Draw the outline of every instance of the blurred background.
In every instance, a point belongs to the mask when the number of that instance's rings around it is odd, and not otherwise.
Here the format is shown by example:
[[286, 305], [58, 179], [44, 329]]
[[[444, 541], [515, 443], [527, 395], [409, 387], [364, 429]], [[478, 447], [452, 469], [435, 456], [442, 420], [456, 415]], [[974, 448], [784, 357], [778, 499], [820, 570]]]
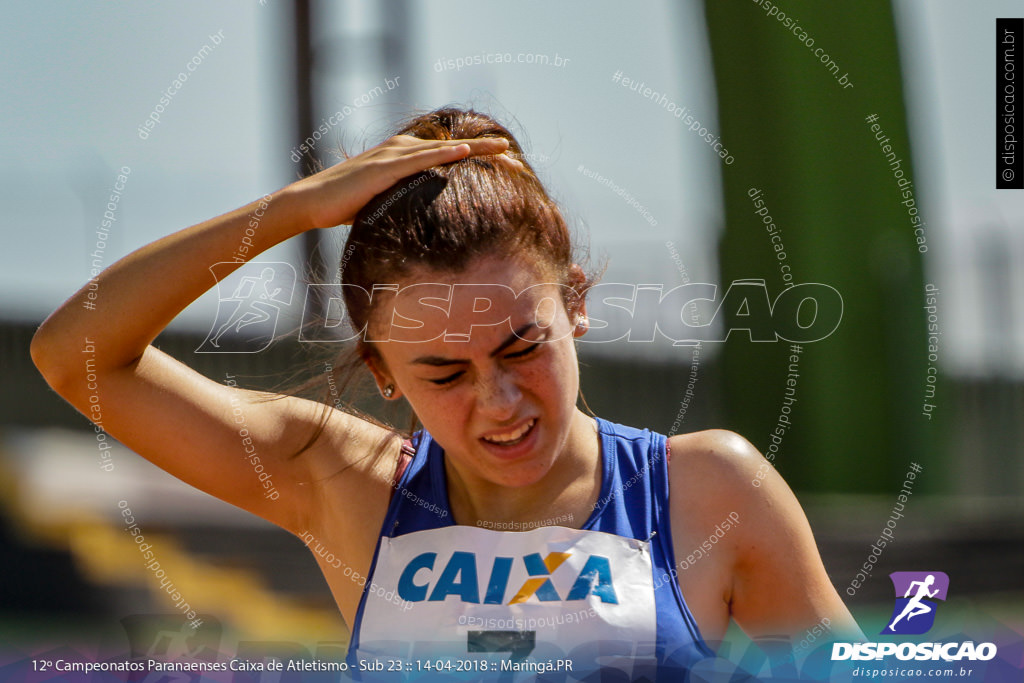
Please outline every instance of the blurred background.
[[[29, 362], [28, 343], [39, 322], [100, 268], [163, 235], [250, 202], [306, 174], [313, 162], [335, 163], [339, 147], [355, 153], [380, 141], [403, 117], [447, 104], [473, 106], [508, 124], [609, 282], [661, 286], [663, 293], [686, 283], [751, 283], [772, 302], [792, 283], [827, 283], [842, 296], [842, 320], [833, 335], [802, 346], [794, 390], [789, 343], [756, 341], [749, 305], [724, 308], [710, 324], [723, 341], [676, 345], [665, 336], [580, 346], [588, 406], [605, 418], [671, 434], [717, 427], [737, 430], [770, 456], [808, 511], [829, 575], [869, 635], [879, 632], [892, 607], [891, 571], [945, 570], [959, 617], [943, 626], [952, 633], [969, 623], [1024, 632], [1024, 192], [994, 189], [995, 18], [1020, 14], [1020, 3], [905, 0], [847, 3], [727, 1], [519, 3], [265, 0], [251, 2], [83, 5], [66, 1], [10, 6], [1, 26], [0, 165], [5, 267], [0, 270], [0, 554], [0, 644], [27, 652], [72, 641], [119, 643], [141, 615], [166, 615], [171, 633], [189, 605], [223, 638], [334, 652], [348, 636], [316, 565], [297, 538], [170, 478], [122, 446], [102, 447], [91, 424], [51, 392]], [[270, 387], [303, 365], [303, 347], [293, 333], [259, 353], [195, 353], [216, 320], [218, 293], [213, 289], [174, 321], [156, 344], [213, 378], [232, 372], [252, 387]], [[345, 227], [282, 244], [259, 260], [288, 262], [318, 282], [335, 282]], [[847, 592], [890, 516], [912, 462], [922, 467], [894, 536], [863, 585]], [[143, 562], [121, 522], [128, 506], [181, 597], [172, 598]], [[909, 180], [918, 222], [912, 219], [902, 176]], [[785, 398], [787, 425], [772, 449]], [[297, 299], [286, 322], [297, 323], [304, 303]], [[636, 320], [651, 323], [653, 312], [637, 307]]]

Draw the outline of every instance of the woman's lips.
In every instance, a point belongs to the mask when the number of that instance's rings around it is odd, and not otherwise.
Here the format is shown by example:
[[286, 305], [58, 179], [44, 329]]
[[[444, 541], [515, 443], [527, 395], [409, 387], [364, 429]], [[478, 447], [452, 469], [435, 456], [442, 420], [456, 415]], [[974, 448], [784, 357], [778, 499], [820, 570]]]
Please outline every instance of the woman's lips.
[[510, 428], [502, 431], [495, 431], [485, 436], [480, 437], [480, 441], [489, 452], [502, 458], [515, 458], [530, 452], [536, 440], [538, 418], [529, 418]]
[[492, 432], [480, 438], [492, 443], [502, 445], [509, 445], [522, 439], [532, 427], [536, 421], [536, 418], [530, 418], [520, 422], [518, 425], [500, 432]]

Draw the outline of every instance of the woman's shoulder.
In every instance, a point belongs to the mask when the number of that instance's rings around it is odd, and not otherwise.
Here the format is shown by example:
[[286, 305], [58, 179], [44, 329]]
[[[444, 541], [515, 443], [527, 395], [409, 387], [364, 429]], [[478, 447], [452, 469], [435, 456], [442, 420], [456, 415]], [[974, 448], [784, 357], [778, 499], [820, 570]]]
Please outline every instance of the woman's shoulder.
[[727, 478], [756, 473], [766, 461], [763, 455], [746, 439], [735, 432], [723, 429], [710, 429], [701, 431], [675, 435], [667, 438], [672, 458], [671, 463], [679, 463], [678, 470], [684, 470], [692, 474], [701, 474]]
[[797, 545], [813, 547], [811, 532], [797, 498], [773, 465], [746, 439], [732, 431], [716, 429], [675, 436], [670, 439], [671, 457], [669, 465], [670, 508], [673, 522], [704, 532], [715, 527], [727, 518], [734, 521], [729, 544], [735, 550], [738, 561], [768, 552], [773, 548]]
[[732, 431], [710, 430], [671, 437], [670, 506], [677, 554], [705, 541], [715, 548], [716, 567], [723, 567], [724, 593], [731, 614], [744, 631], [753, 638], [780, 633], [798, 634], [828, 616], [834, 627], [854, 638], [863, 637], [832, 587], [815, 544], [814, 537], [798, 499], [774, 467], [751, 443]]
[[668, 441], [670, 454], [669, 467], [670, 505], [674, 516], [684, 515], [692, 522], [702, 522], [712, 526], [731, 515], [749, 518], [765, 500], [775, 494], [774, 486], [763, 486], [764, 468], [772, 469], [764, 456], [747, 440], [735, 432], [721, 429], [711, 429], [702, 431], [671, 436]]

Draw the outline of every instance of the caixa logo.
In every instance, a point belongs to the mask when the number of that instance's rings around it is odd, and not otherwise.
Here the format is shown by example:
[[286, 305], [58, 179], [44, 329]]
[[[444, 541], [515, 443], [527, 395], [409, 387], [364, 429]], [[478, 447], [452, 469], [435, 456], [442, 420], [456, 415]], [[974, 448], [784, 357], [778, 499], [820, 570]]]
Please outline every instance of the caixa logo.
[[[889, 575], [895, 592], [895, 602], [892, 614], [887, 625], [880, 633], [884, 635], [920, 635], [930, 630], [934, 624], [938, 601], [945, 601], [948, 593], [949, 575], [939, 571], [919, 571], [915, 572], [895, 572]], [[937, 661], [979, 660], [986, 661], [995, 657], [998, 648], [992, 643], [982, 643], [977, 645], [972, 641], [961, 642], [950, 642], [894, 643], [890, 642], [834, 643], [831, 660], [879, 660], [893, 655], [900, 660]]]
[[[494, 605], [523, 603], [535, 596], [540, 602], [550, 602], [563, 600], [549, 578], [572, 554], [563, 552], [550, 552], [543, 559], [539, 553], [526, 554], [522, 559], [528, 578], [506, 603], [506, 595], [514, 562], [512, 557], [495, 557], [488, 573], [486, 584], [480, 584], [476, 553], [455, 551], [435, 582], [431, 586], [430, 575], [434, 570], [437, 556], [434, 552], [422, 553], [411, 560], [402, 571], [398, 586], [399, 597], [410, 602], [443, 601], [450, 595], [458, 596], [462, 602]], [[582, 600], [593, 593], [605, 603], [619, 604], [613, 583], [609, 558], [591, 554], [582, 568], [564, 600]]]

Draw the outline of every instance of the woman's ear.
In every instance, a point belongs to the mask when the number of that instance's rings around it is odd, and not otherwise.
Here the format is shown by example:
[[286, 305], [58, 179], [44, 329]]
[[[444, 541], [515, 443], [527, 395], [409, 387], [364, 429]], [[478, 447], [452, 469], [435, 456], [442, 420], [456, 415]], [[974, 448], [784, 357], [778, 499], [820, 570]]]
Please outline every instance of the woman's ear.
[[589, 320], [586, 311], [586, 305], [585, 301], [581, 301], [577, 309], [576, 315], [574, 320], [575, 324], [573, 331], [573, 337], [580, 337], [588, 331], [589, 327]]
[[573, 337], [581, 337], [589, 328], [589, 322], [587, 317], [585, 297], [586, 293], [584, 286], [587, 282], [587, 277], [581, 266], [577, 264], [572, 264], [569, 269], [568, 285], [577, 293], [578, 299], [574, 302], [575, 306], [570, 310], [571, 320], [574, 326], [573, 333]]
[[377, 352], [371, 352], [363, 355], [363, 360], [373, 376], [379, 391], [384, 398], [388, 400], [393, 400], [401, 397], [402, 395], [387, 369], [386, 365]]

